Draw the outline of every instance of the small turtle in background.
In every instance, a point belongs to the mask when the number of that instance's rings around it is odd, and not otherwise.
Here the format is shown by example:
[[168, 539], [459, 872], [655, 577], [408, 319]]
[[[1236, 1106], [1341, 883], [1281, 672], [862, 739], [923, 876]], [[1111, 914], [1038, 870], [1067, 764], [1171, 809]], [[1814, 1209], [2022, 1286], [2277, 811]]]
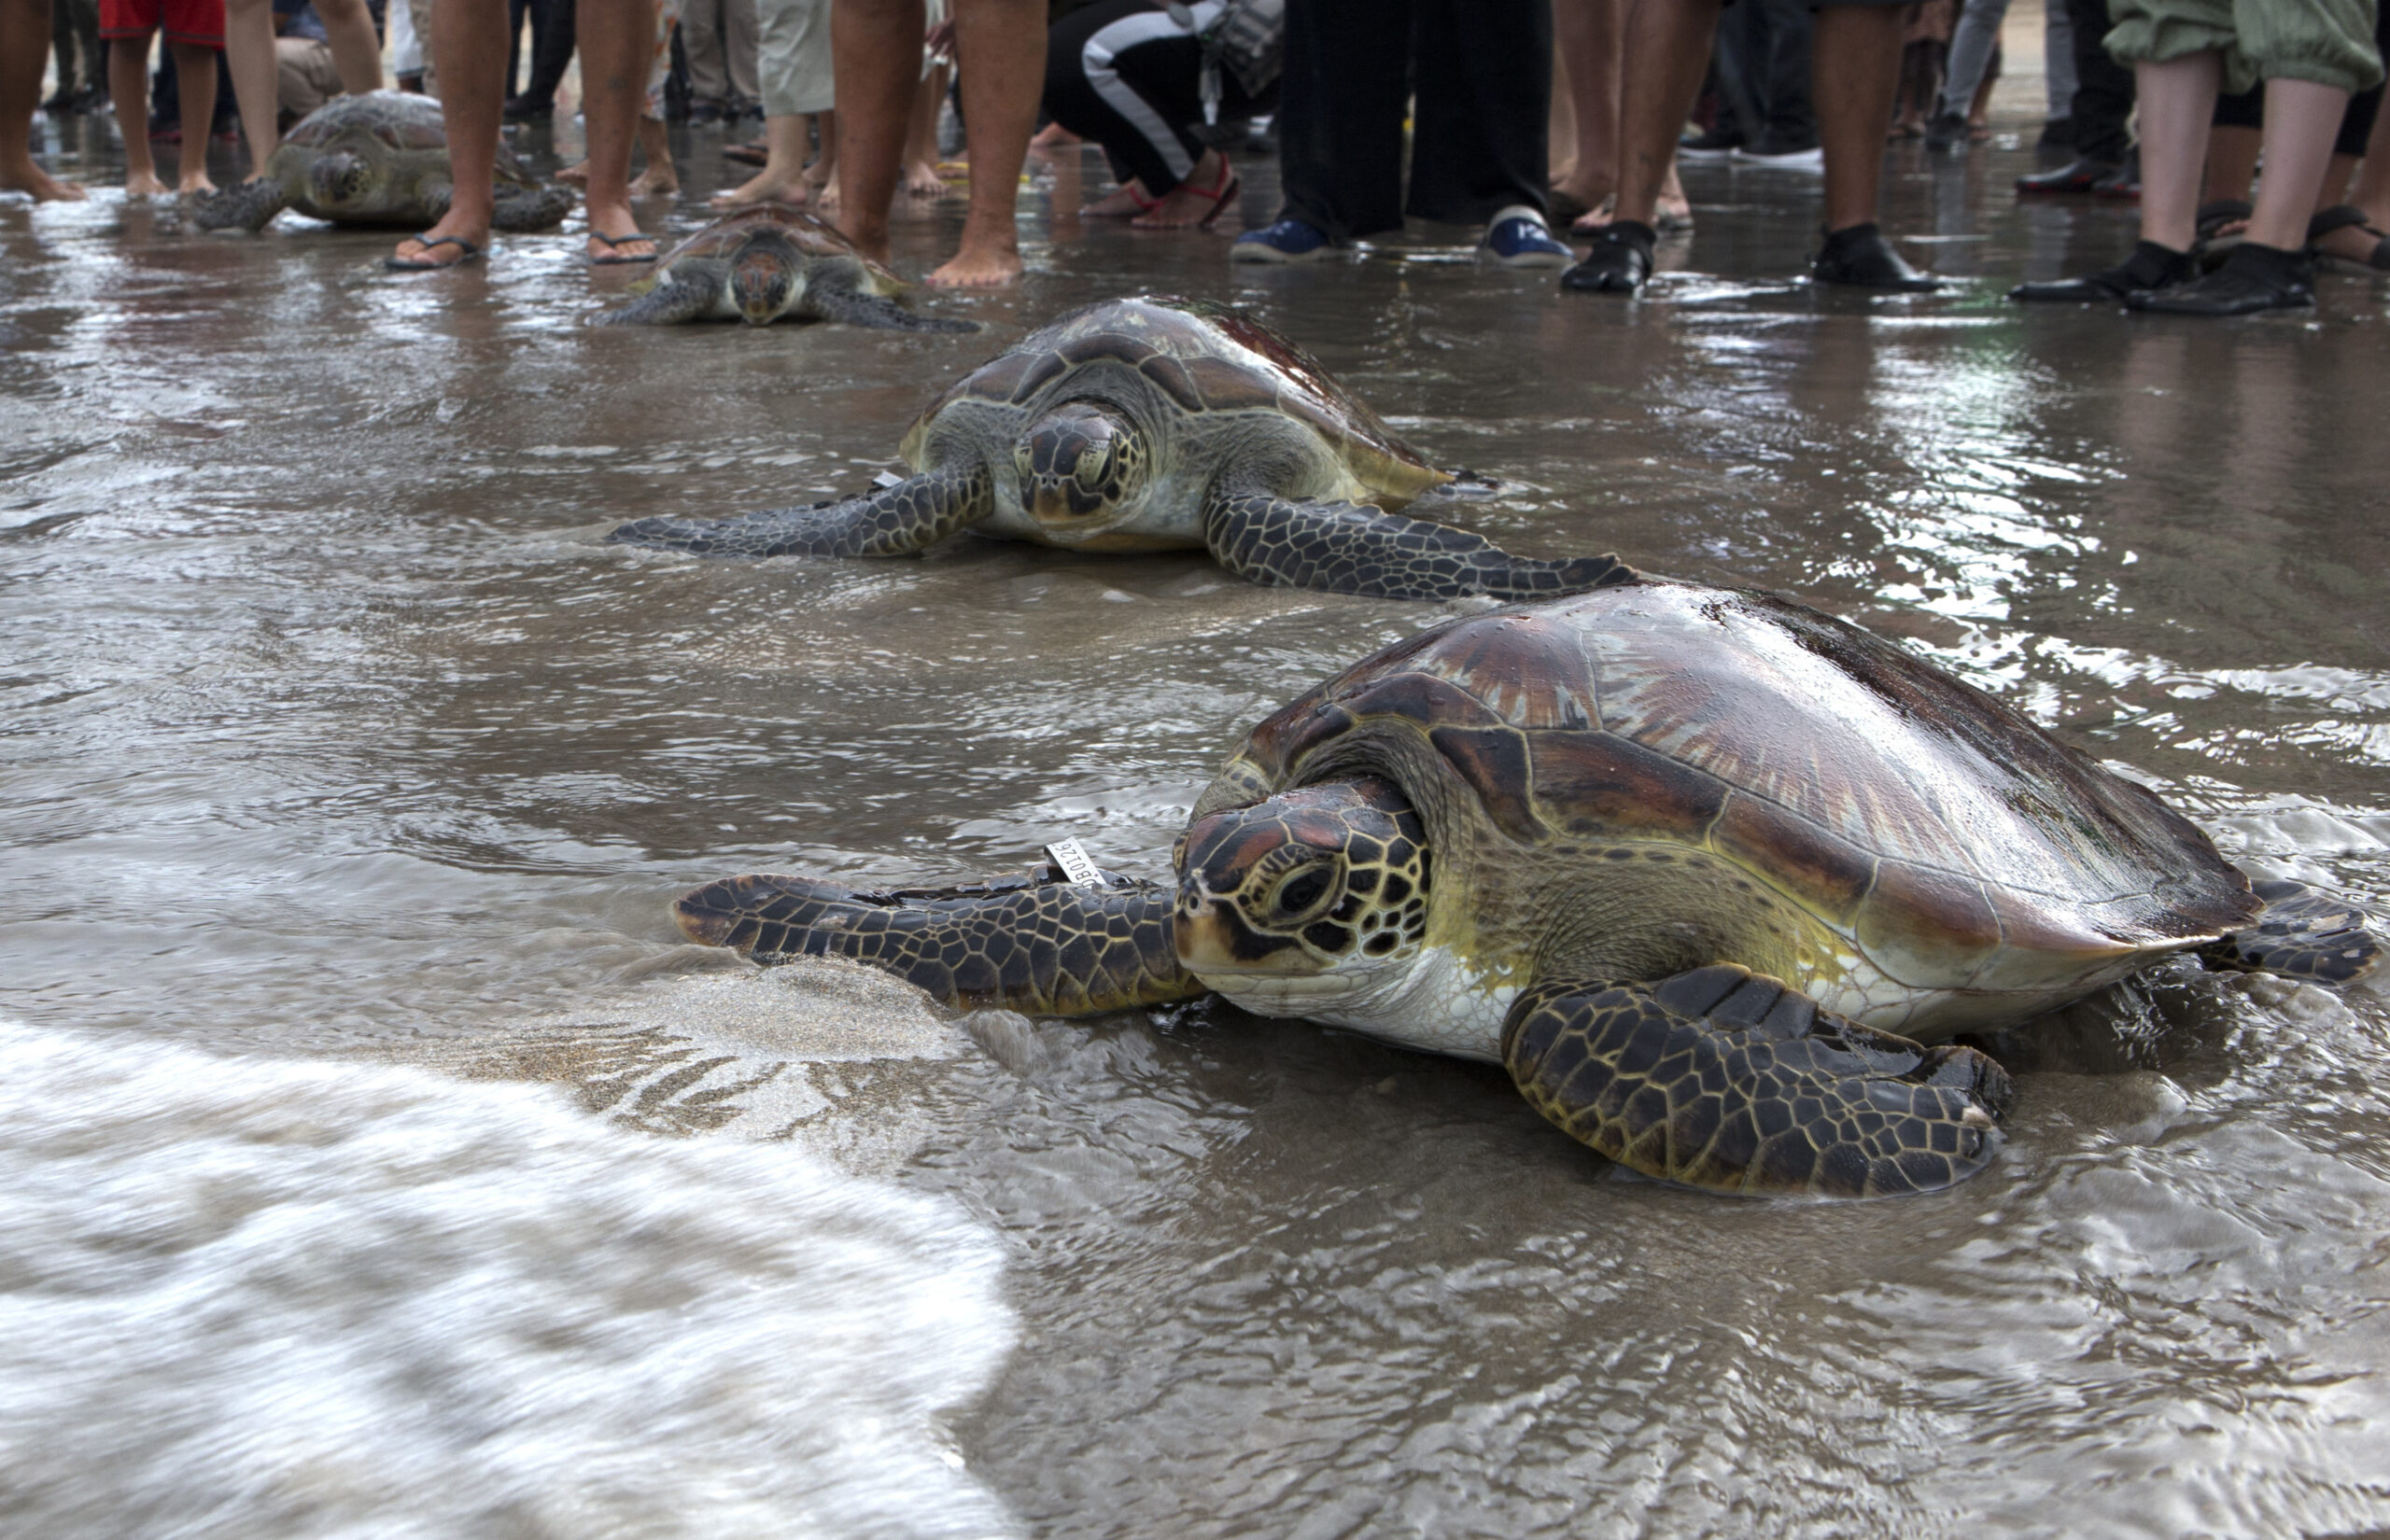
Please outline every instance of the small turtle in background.
[[[204, 196], [194, 203], [194, 220], [203, 230], [260, 231], [286, 207], [339, 225], [426, 229], [445, 216], [451, 203], [452, 174], [441, 105], [431, 97], [390, 90], [335, 98], [293, 126], [257, 180]], [[566, 189], [534, 181], [501, 142], [496, 159], [493, 229], [510, 232], [554, 228], [572, 209], [573, 194]]]
[[2013, 1090], [2000, 1064], [1953, 1034], [2022, 1023], [2185, 950], [2218, 967], [2338, 983], [2364, 976], [2381, 953], [2363, 912], [2299, 882], [2252, 882], [2182, 815], [1994, 698], [1862, 629], [1776, 595], [1640, 579], [1548, 605], [1510, 607], [1444, 623], [1379, 651], [1286, 706], [1249, 732], [1194, 805], [1166, 885], [1054, 871], [973, 888], [872, 892], [796, 875], [735, 876], [691, 891], [673, 906], [684, 933], [770, 964], [807, 955], [849, 958], [910, 981], [947, 1003], [1065, 1015], [1124, 1010], [1217, 992], [1249, 1012], [1340, 1025], [1402, 1046], [1503, 1065], [1528, 1103], [1574, 1139], [1638, 1172], [1719, 1192], [1863, 1197], [1947, 1187], [1989, 1164]]
[[1205, 549], [1228, 570], [1257, 583], [1392, 598], [1539, 597], [1585, 591], [1632, 575], [1610, 554], [1554, 560], [1514, 556], [1476, 534], [1393, 511], [1459, 478], [1428, 463], [1292, 342], [1233, 307], [1160, 297], [1136, 297], [1086, 306], [1031, 334], [948, 389], [916, 420], [898, 451], [917, 474], [845, 500], [711, 521], [654, 517], [618, 526], [609, 540], [726, 556], [912, 554], [963, 530], [1096, 553]]
[[865, 327], [947, 333], [979, 330], [977, 322], [913, 315], [893, 301], [907, 286], [887, 269], [863, 256], [844, 234], [816, 216], [784, 205], [766, 203], [731, 214], [692, 235], [663, 256], [653, 280], [634, 287], [632, 304], [591, 317], [593, 326], [666, 325], [702, 320], [740, 320], [761, 327], [780, 318], [844, 321]]

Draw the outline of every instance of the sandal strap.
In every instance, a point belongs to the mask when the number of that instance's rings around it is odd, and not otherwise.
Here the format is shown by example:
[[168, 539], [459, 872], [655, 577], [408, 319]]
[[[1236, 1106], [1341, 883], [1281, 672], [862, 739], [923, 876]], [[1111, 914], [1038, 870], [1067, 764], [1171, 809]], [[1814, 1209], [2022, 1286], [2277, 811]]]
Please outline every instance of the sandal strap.
[[2321, 210], [2312, 217], [2307, 230], [2307, 240], [2311, 245], [2327, 235], [2343, 229], [2356, 228], [2381, 238], [2384, 233], [2372, 228], [2364, 211], [2353, 204], [2341, 204]]

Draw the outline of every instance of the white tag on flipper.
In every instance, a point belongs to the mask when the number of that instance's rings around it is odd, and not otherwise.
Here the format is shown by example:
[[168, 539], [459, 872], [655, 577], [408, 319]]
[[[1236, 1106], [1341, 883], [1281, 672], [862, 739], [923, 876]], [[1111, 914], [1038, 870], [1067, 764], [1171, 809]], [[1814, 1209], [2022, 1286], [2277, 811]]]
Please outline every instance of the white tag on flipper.
[[1045, 847], [1045, 854], [1073, 886], [1101, 889], [1108, 887], [1103, 874], [1076, 839], [1066, 838]]

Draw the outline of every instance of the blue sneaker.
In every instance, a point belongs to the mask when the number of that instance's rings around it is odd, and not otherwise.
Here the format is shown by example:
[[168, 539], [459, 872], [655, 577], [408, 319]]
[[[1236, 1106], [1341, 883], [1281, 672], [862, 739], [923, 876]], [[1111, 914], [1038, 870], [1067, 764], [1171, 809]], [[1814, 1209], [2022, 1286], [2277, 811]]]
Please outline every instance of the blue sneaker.
[[1286, 217], [1265, 228], [1242, 234], [1232, 244], [1230, 255], [1231, 261], [1283, 263], [1314, 260], [1327, 257], [1336, 248], [1328, 235], [1305, 221]]
[[1527, 205], [1512, 205], [1498, 212], [1488, 226], [1478, 254], [1509, 268], [1563, 268], [1574, 260], [1573, 249], [1554, 239], [1540, 213]]

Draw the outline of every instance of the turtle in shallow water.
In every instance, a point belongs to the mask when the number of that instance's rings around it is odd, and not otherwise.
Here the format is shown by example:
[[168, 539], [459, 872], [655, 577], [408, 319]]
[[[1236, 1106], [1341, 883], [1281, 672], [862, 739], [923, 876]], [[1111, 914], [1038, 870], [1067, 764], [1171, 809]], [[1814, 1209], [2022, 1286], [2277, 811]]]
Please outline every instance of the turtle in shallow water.
[[1456, 478], [1427, 462], [1294, 344], [1241, 311], [1181, 300], [1142, 297], [1090, 305], [1038, 330], [939, 395], [914, 423], [899, 450], [915, 475], [845, 500], [709, 522], [658, 516], [621, 525], [610, 540], [724, 555], [893, 555], [917, 552], [963, 529], [1062, 548], [1104, 553], [1202, 548], [1238, 576], [1267, 584], [1399, 598], [1533, 597], [1573, 593], [1623, 578], [1627, 570], [1609, 555], [1554, 560], [1514, 557], [1479, 536], [1393, 511]]
[[[338, 224], [417, 230], [435, 225], [450, 207], [452, 175], [441, 105], [429, 96], [391, 91], [336, 97], [292, 127], [258, 179], [199, 199], [193, 216], [202, 229], [260, 231], [286, 207]], [[533, 181], [507, 147], [499, 144], [495, 172], [494, 230], [515, 231], [543, 230], [558, 224], [573, 206], [570, 191]]]
[[1371, 656], [1260, 722], [1202, 794], [1174, 853], [1175, 885], [1074, 886], [1050, 872], [972, 889], [872, 893], [798, 876], [744, 875], [695, 889], [674, 906], [685, 933], [767, 962], [827, 954], [877, 965], [950, 1002], [1066, 1015], [1217, 993], [1252, 1012], [1337, 1024], [1413, 1048], [1502, 1063], [1538, 1111], [1597, 1152], [1652, 1176], [1727, 1192], [1870, 1195], [1942, 1187], [1989, 1162], [2011, 1086], [1998, 1064], [1951, 1033], [2025, 1020], [2186, 948], [2220, 966], [2343, 982], [2370, 969], [2379, 952], [2362, 914], [2300, 883], [2250, 883], [2188, 819], [1990, 697], [1869, 633], [1780, 596], [1641, 579], [1569, 599], [1451, 621]]
[[813, 215], [780, 204], [762, 204], [729, 215], [690, 236], [661, 258], [653, 285], [636, 286], [633, 303], [592, 317], [595, 325], [664, 325], [697, 320], [742, 320], [760, 327], [781, 317], [846, 321], [867, 327], [941, 332], [971, 332], [980, 329], [972, 321], [913, 315], [893, 301], [907, 286], [885, 268], [863, 256], [843, 233]]

